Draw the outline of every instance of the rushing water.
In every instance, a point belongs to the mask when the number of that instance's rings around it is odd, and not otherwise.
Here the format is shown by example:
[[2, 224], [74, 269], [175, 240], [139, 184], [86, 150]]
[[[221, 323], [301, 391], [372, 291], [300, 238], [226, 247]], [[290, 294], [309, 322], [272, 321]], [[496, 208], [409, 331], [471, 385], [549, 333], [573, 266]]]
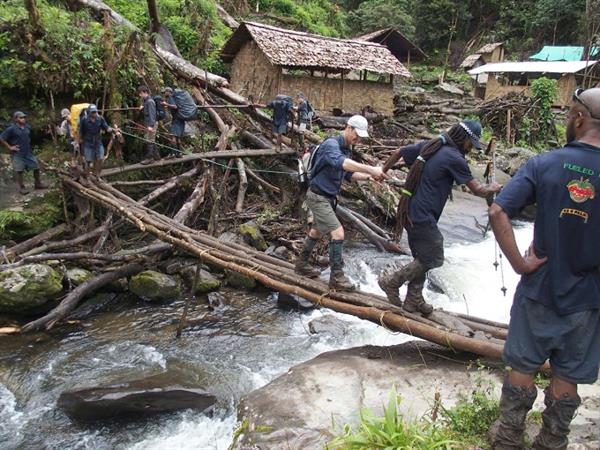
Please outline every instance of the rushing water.
[[[208, 313], [202, 324], [186, 329], [179, 340], [173, 338], [183, 301], [155, 306], [131, 301], [112, 312], [99, 314], [85, 321], [84, 326], [74, 330], [61, 330], [48, 335], [0, 338], [0, 448], [95, 449], [228, 449], [236, 423], [235, 405], [241, 396], [264, 385], [293, 366], [326, 351], [364, 345], [393, 345], [409, 340], [409, 336], [388, 331], [374, 324], [341, 314], [335, 314], [349, 324], [346, 337], [337, 339], [324, 335], [310, 335], [307, 323], [329, 311], [296, 312], [277, 309], [273, 295], [266, 292], [243, 294], [224, 291], [225, 305], [212, 312], [203, 300], [194, 305], [188, 317], [192, 319]], [[214, 392], [220, 400], [213, 416], [187, 411], [132, 422], [105, 423], [93, 426], [73, 424], [55, 405], [60, 392], [70, 389], [98, 385], [120, 379], [131, 379], [175, 369], [190, 372], [202, 378], [209, 391]], [[432, 281], [448, 295], [428, 288], [425, 297], [436, 306], [500, 321], [507, 321], [512, 297], [518, 279], [505, 260], [503, 267], [507, 295], [503, 297], [500, 269], [494, 270], [494, 241], [489, 237], [477, 244], [452, 244], [446, 249], [446, 264], [432, 273]], [[389, 256], [362, 247], [351, 250], [347, 269], [363, 290], [382, 294], [376, 283], [378, 271], [392, 261]], [[525, 249], [532, 237], [532, 225], [523, 225], [516, 232], [521, 249]]]

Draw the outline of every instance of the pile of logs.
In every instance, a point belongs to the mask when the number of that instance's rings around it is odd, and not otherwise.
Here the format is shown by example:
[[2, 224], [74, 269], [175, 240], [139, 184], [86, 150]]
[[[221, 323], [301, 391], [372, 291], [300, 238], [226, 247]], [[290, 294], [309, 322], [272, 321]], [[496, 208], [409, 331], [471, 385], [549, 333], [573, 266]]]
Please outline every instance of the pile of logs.
[[[155, 46], [154, 51], [159, 61], [178, 78], [192, 86], [192, 92], [198, 104], [202, 105], [220, 136], [214, 150], [142, 165], [136, 164], [103, 170], [101, 179], [76, 170], [53, 169], [62, 183], [66, 198], [70, 194], [79, 210], [79, 216], [73, 221], [65, 208], [66, 223], [6, 250], [4, 255], [8, 262], [0, 266], [1, 270], [33, 262], [53, 260], [83, 262], [99, 274], [73, 290], [48, 314], [25, 325], [21, 331], [25, 332], [51, 328], [66, 318], [84, 297], [112, 281], [138, 273], [175, 251], [190, 255], [207, 264], [250, 277], [273, 290], [298, 296], [321, 306], [369, 320], [383, 326], [444, 345], [493, 358], [500, 358], [507, 331], [505, 325], [441, 311], [437, 311], [427, 318], [407, 313], [378, 296], [360, 292], [348, 293], [330, 291], [326, 283], [295, 275], [291, 263], [241, 244], [220, 241], [216, 236], [220, 218], [229, 210], [241, 218], [249, 209], [246, 195], [252, 188], [264, 201], [280, 205], [290, 193], [290, 174], [295, 173], [295, 151], [288, 146], [279, 152], [273, 148], [269, 117], [251, 105], [246, 99], [228, 89], [226, 80], [194, 66], [173, 52]], [[403, 252], [385, 228], [351, 209], [340, 205], [337, 212], [344, 223], [363, 235], [381, 251]], [[393, 217], [397, 198], [389, 185], [371, 185], [366, 183], [343, 195], [357, 197], [383, 217]], [[78, 0], [81, 4], [128, 27], [128, 22], [99, 0]], [[138, 170], [147, 173], [157, 169], [163, 174], [159, 180], [110, 181], [110, 177]], [[256, 159], [265, 157], [276, 174], [267, 180], [255, 166]], [[137, 199], [123, 191], [130, 189], [154, 189]], [[133, 231], [136, 237], [123, 248], [122, 237]], [[376, 162], [373, 155], [359, 152], [359, 157], [368, 163]], [[242, 114], [232, 114], [228, 105], [243, 105]], [[82, 228], [95, 222], [100, 217], [100, 225], [81, 233]], [[319, 143], [319, 136], [307, 132], [306, 139]], [[166, 166], [178, 172], [169, 177], [164, 175]], [[75, 235], [68, 239], [58, 240], [70, 229]], [[196, 225], [200, 215], [206, 223], [206, 229]], [[176, 196], [191, 191], [183, 202]], [[237, 194], [229, 196], [232, 186], [237, 188]], [[217, 157], [224, 169], [215, 165]], [[240, 148], [241, 142], [253, 148]], [[232, 172], [237, 174], [234, 180], [229, 179]]]

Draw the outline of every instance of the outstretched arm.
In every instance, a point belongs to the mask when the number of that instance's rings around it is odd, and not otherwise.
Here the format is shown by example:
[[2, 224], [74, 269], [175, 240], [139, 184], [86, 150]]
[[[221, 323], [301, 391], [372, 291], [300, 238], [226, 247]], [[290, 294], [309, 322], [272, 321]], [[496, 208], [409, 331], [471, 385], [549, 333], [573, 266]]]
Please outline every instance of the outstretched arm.
[[467, 186], [471, 191], [474, 195], [481, 197], [487, 197], [493, 194], [497, 193], [502, 189], [502, 185], [496, 182], [493, 182], [489, 184], [484, 184], [475, 179], [473, 179], [467, 183]]
[[369, 175], [374, 179], [378, 181], [389, 178], [389, 176], [384, 173], [381, 166], [371, 166], [360, 163], [348, 158], [345, 158], [342, 166], [344, 171], [357, 173], [357, 172]]
[[533, 248], [532, 244], [523, 257], [517, 245], [512, 224], [508, 215], [498, 204], [493, 203], [489, 210], [489, 215], [490, 223], [499, 246], [516, 273], [521, 274], [527, 274], [533, 272], [546, 262], [547, 258], [538, 258]]

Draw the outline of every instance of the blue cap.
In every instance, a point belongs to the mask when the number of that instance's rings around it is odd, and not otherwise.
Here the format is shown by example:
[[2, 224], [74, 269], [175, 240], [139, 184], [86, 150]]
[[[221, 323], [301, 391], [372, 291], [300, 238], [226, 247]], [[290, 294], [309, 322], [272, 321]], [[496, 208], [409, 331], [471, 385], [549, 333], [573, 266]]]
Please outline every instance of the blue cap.
[[474, 147], [479, 150], [481, 147], [480, 140], [482, 132], [482, 128], [480, 122], [475, 120], [466, 120], [460, 123], [461, 127], [466, 131], [469, 136]]
[[15, 111], [13, 114], [13, 119], [26, 117], [26, 114], [21, 111]]
[[96, 105], [95, 104], [91, 104], [88, 108], [88, 112], [90, 113], [94, 112], [98, 112], [98, 109]]

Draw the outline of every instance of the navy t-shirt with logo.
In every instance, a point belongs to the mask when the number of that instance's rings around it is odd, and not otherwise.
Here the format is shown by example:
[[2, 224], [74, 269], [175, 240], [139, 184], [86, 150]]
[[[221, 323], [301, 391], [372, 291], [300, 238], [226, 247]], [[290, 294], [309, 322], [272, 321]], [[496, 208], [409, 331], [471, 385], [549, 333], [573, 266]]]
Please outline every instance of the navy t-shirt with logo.
[[[428, 159], [423, 168], [420, 182], [410, 201], [409, 216], [413, 224], [432, 225], [437, 224], [455, 181], [458, 184], [465, 184], [474, 179], [463, 154], [455, 147], [444, 145]], [[402, 157], [408, 166], [413, 164], [427, 140], [419, 143], [403, 147], [401, 151]]]
[[537, 257], [548, 257], [548, 261], [532, 274], [522, 276], [520, 284], [525, 297], [548, 306], [561, 315], [592, 309], [600, 308], [600, 252], [597, 244], [600, 234], [600, 200], [598, 193], [600, 186], [600, 148], [575, 141], [561, 149], [549, 152], [531, 159], [504, 188], [495, 201], [512, 219], [526, 206], [537, 202], [537, 213], [535, 221], [533, 244]]
[[29, 157], [33, 155], [30, 136], [31, 134], [31, 129], [28, 123], [21, 127], [13, 122], [0, 136], [1, 139], [11, 145], [19, 145], [19, 151], [13, 154], [23, 157]]

